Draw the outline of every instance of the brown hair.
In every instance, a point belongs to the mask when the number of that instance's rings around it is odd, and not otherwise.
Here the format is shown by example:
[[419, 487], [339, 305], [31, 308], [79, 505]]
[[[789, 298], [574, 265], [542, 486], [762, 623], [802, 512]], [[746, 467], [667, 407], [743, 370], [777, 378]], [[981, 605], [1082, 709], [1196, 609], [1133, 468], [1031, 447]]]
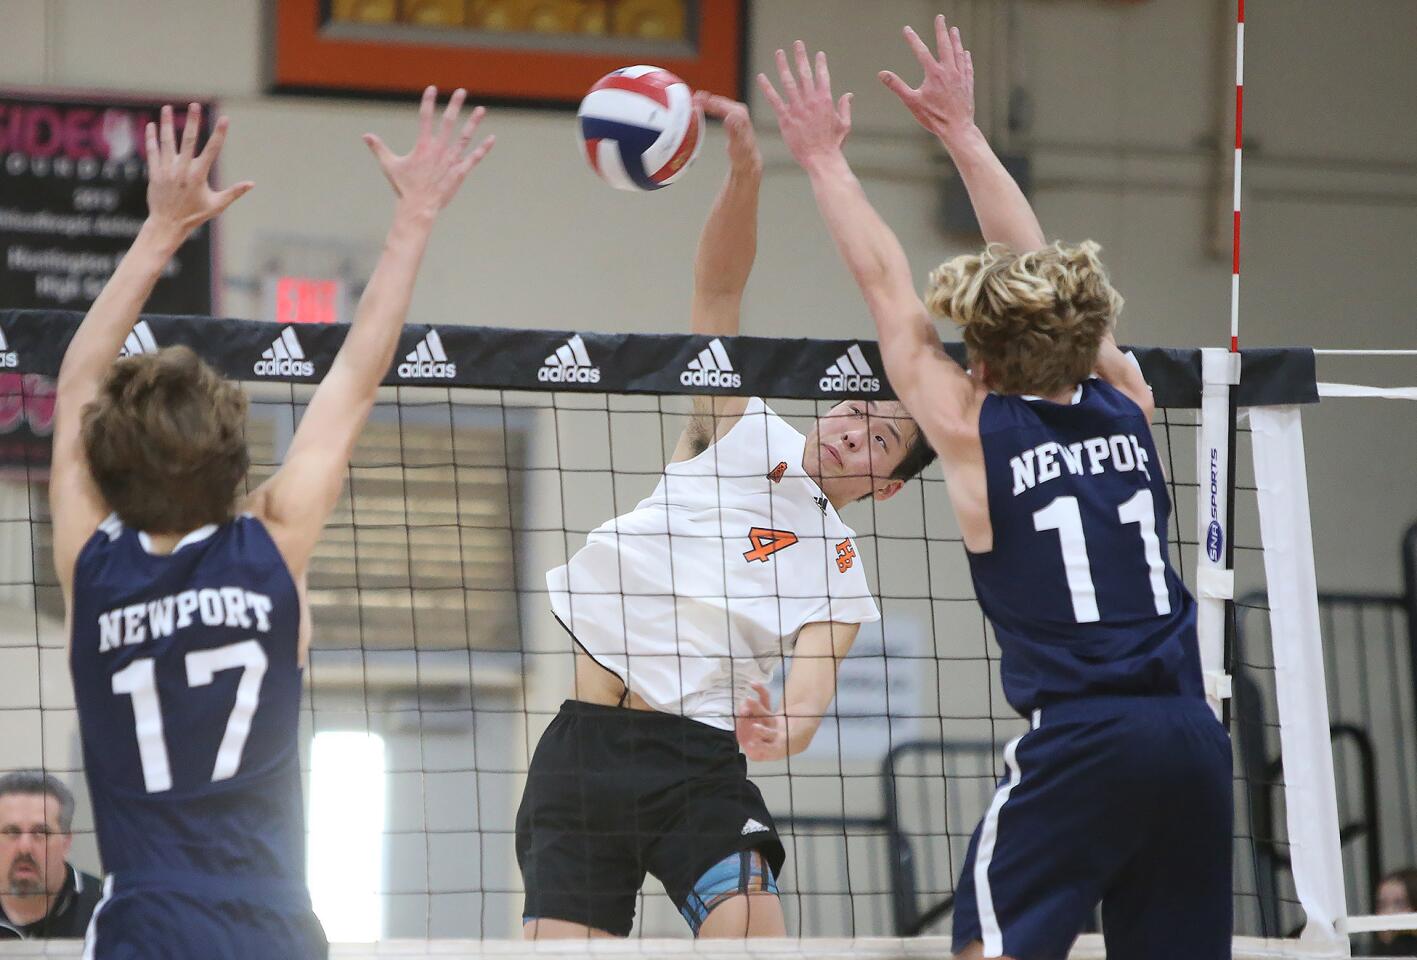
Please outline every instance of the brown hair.
[[237, 487], [250, 464], [244, 434], [248, 398], [235, 384], [229, 383], [188, 348], [178, 346], [118, 360], [100, 387], [96, 398], [83, 410], [83, 441], [92, 476], [105, 500], [127, 527], [154, 533], [181, 533], [232, 518]]
[[1395, 880], [1401, 883], [1405, 889], [1409, 907], [1417, 908], [1417, 868], [1410, 867], [1391, 872], [1383, 877], [1376, 886], [1380, 887]]
[[972, 362], [985, 364], [989, 387], [1002, 393], [1050, 395], [1073, 387], [1093, 373], [1101, 340], [1113, 329], [1124, 301], [1107, 279], [1096, 242], [1086, 241], [1074, 246], [1059, 243], [1020, 255], [999, 244], [991, 244], [980, 254], [960, 256], [943, 264], [932, 273], [926, 302], [933, 313], [959, 324]]

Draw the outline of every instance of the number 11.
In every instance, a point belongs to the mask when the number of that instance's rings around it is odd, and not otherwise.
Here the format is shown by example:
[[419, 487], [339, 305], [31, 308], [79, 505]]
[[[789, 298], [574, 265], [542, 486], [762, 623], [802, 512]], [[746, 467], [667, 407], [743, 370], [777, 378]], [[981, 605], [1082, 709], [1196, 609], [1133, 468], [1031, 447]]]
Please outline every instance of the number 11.
[[[1066, 578], [1071, 596], [1075, 619], [1079, 623], [1099, 622], [1100, 618], [1077, 497], [1063, 495], [1033, 514], [1035, 530], [1058, 530]], [[1160, 615], [1170, 614], [1171, 608], [1159, 540], [1156, 533], [1154, 503], [1151, 491], [1144, 488], [1118, 507], [1118, 514], [1121, 524], [1138, 524], [1148, 566], [1156, 613]]]

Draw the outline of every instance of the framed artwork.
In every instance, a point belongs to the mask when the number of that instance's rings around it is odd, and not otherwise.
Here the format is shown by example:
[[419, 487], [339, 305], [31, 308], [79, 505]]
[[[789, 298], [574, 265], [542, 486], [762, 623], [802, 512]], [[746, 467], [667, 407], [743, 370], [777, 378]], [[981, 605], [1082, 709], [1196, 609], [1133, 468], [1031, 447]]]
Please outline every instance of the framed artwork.
[[274, 91], [352, 95], [415, 95], [430, 83], [444, 91], [463, 86], [475, 100], [530, 105], [568, 105], [577, 103], [592, 83], [613, 69], [642, 62], [675, 72], [690, 85], [739, 99], [743, 96], [747, 0], [272, 0]]

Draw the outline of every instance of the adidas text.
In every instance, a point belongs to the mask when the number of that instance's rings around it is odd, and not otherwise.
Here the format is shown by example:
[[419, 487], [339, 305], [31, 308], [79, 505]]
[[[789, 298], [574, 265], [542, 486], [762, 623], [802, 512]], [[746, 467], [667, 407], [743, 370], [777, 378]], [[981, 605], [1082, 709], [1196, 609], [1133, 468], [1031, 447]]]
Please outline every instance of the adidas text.
[[309, 377], [314, 375], [314, 364], [308, 361], [283, 358], [281, 359], [262, 359], [257, 361], [254, 367], [255, 374], [261, 376], [302, 377]]
[[850, 375], [835, 374], [822, 377], [819, 382], [819, 387], [823, 392], [832, 393], [855, 393], [876, 392], [880, 390], [880, 379], [874, 376]]
[[12, 351], [10, 352], [0, 352], [0, 368], [13, 368], [18, 366], [18, 354]]
[[543, 382], [562, 383], [598, 383], [601, 378], [601, 370], [597, 367], [563, 366], [542, 366], [538, 371], [538, 380]]
[[680, 377], [681, 383], [686, 386], [703, 386], [719, 388], [740, 388], [742, 383], [741, 375], [732, 371], [708, 370], [697, 369], [684, 371]]
[[452, 379], [457, 376], [456, 364], [451, 362], [419, 361], [401, 363], [397, 368], [398, 375], [403, 378], [435, 378]]

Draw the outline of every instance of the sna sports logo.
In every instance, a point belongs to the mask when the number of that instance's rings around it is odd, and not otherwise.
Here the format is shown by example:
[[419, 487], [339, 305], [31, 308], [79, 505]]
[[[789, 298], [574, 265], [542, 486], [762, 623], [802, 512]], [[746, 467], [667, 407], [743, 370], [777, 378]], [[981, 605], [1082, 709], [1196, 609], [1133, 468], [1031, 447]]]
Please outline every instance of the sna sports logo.
[[1212, 562], [1220, 563], [1224, 540], [1223, 529], [1219, 519], [1218, 501], [1219, 497], [1219, 452], [1217, 448], [1211, 447], [1210, 453], [1209, 490], [1211, 519], [1207, 530], [1206, 545], [1207, 555]]

